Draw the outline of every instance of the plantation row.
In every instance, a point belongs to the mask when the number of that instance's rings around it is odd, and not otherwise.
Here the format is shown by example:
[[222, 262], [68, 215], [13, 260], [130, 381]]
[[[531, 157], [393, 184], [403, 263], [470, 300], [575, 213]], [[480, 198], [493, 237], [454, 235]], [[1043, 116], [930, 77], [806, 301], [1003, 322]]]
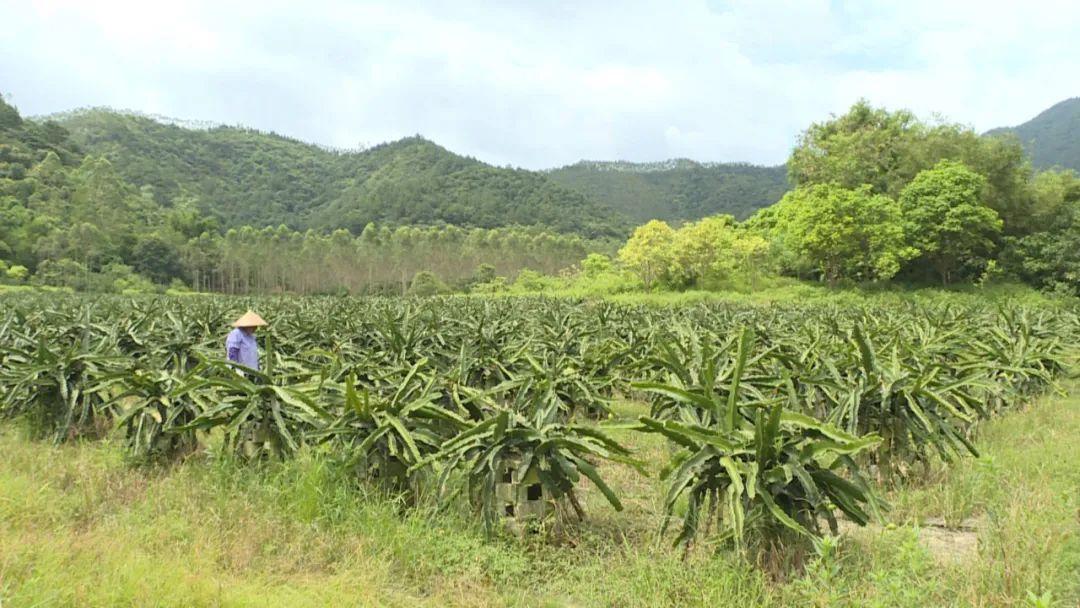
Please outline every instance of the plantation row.
[[133, 459], [150, 462], [180, 458], [213, 441], [242, 460], [289, 457], [308, 444], [337, 453], [359, 475], [408, 493], [435, 492], [446, 500], [465, 494], [491, 529], [507, 511], [506, 479], [541, 487], [543, 499], [565, 503], [581, 518], [580, 485], [587, 478], [619, 510], [619, 496], [604, 482], [604, 467], [614, 461], [641, 468], [631, 452], [611, 437], [606, 418], [615, 399], [648, 399], [651, 413], [632, 424], [635, 431], [663, 435], [673, 447], [664, 474], [668, 520], [680, 522], [676, 541], [687, 546], [707, 530], [738, 547], [786, 534], [820, 535], [826, 525], [835, 532], [838, 514], [863, 525], [883, 507], [871, 487], [918, 473], [920, 464], [976, 452], [971, 440], [980, 422], [1045, 390], [1064, 369], [1065, 348], [1080, 335], [1080, 318], [1074, 310], [945, 304], [799, 305], [765, 308], [713, 304], [663, 309], [551, 299], [264, 299], [254, 304], [272, 324], [260, 333], [264, 372], [240, 372], [222, 357], [228, 323], [251, 302], [234, 298], [140, 299], [21, 295], [4, 297], [0, 323], [0, 418], [22, 418], [37, 437], [61, 442], [121, 433]]

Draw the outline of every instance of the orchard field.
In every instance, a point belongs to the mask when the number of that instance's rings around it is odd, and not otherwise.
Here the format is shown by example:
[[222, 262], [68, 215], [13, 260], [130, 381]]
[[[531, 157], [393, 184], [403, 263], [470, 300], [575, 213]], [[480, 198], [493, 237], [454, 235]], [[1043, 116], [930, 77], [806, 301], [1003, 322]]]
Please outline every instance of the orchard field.
[[[340, 298], [125, 297], [26, 293], [0, 296], [0, 547], [0, 597], [5, 605], [476, 605], [613, 606], [691, 605], [1072, 606], [1080, 599], [1080, 401], [1068, 394], [1080, 323], [1080, 307], [1061, 302], [980, 301], [975, 297], [888, 298], [765, 305], [706, 303], [660, 306], [551, 298], [344, 299]], [[251, 306], [272, 323], [259, 334], [263, 372], [239, 371], [221, 358], [229, 322]]]

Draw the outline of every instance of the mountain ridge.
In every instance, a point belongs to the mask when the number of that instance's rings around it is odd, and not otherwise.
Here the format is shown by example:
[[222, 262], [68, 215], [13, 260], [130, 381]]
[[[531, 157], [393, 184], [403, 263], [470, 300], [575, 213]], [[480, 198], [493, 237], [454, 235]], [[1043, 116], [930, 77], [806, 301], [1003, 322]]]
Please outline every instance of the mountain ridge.
[[[357, 233], [366, 223], [432, 225], [443, 223], [487, 228], [512, 225], [541, 225], [594, 238], [622, 235], [630, 228], [629, 220], [605, 206], [544, 180], [539, 173], [518, 169], [500, 169], [450, 151], [418, 135], [356, 151], [331, 150], [286, 136], [241, 127], [217, 126], [197, 131], [143, 117], [99, 109], [62, 116], [59, 123], [71, 133], [72, 140], [87, 153], [107, 157], [127, 180], [138, 186], [150, 186], [157, 201], [166, 205], [179, 198], [191, 198], [202, 211], [220, 219], [225, 226], [283, 224], [293, 228], [336, 229], [344, 226]], [[392, 184], [379, 176], [395, 175], [399, 181]], [[377, 179], [362, 187], [369, 178]]]
[[545, 172], [555, 181], [614, 207], [620, 208], [639, 224], [652, 219], [679, 223], [717, 214], [729, 214], [741, 220], [758, 210], [778, 201], [789, 188], [786, 165], [769, 167], [743, 163], [701, 162], [683, 158], [647, 163], [633, 163], [625, 161], [582, 161]]
[[[739, 162], [715, 162], [678, 158], [657, 161], [587, 160], [539, 171], [497, 166], [449, 150], [418, 134], [365, 148], [341, 149], [261, 129], [102, 108], [86, 108], [49, 115], [46, 123], [65, 127], [80, 150], [110, 159], [124, 178], [141, 187], [149, 186], [160, 205], [186, 198], [227, 227], [249, 224], [259, 226], [283, 224], [295, 229], [347, 229], [357, 234], [367, 223], [494, 227], [510, 225], [535, 225], [594, 238], [618, 237], [651, 218], [680, 223], [725, 212], [741, 220], [778, 200], [790, 189], [785, 165], [765, 166]], [[1037, 168], [1061, 167], [1080, 171], [1080, 97], [1058, 102], [1022, 125], [991, 130], [986, 135], [1013, 134], [1022, 141]]]
[[647, 173], [684, 169], [702, 168], [741, 167], [774, 168], [781, 167], [785, 165], [760, 165], [746, 162], [710, 161], [698, 161], [683, 157], [678, 157], [655, 161], [648, 161], [640, 162], [620, 160], [608, 161], [583, 159], [567, 165], [541, 170], [545, 172], [551, 172], [578, 167], [588, 168], [601, 171], [605, 170]]
[[511, 225], [535, 225], [593, 238], [622, 237], [635, 225], [653, 219], [683, 222], [718, 213], [729, 213], [741, 218], [779, 199], [787, 188], [784, 168], [696, 161], [684, 158], [645, 163], [621, 161], [583, 161], [563, 167], [538, 171], [497, 166], [451, 151], [419, 134], [361, 149], [337, 149], [271, 131], [101, 108], [85, 108], [51, 115], [47, 120], [62, 125], [82, 151], [109, 159], [124, 178], [139, 187], [149, 187], [160, 205], [183, 198], [227, 227], [281, 225], [297, 229], [347, 229], [358, 234], [367, 223], [431, 225], [447, 224], [488, 228]]
[[1018, 138], [1032, 159], [1033, 166], [1039, 169], [1045, 169], [1057, 167], [1080, 172], [1080, 97], [1073, 97], [1061, 101], [1044, 110], [1031, 119], [1017, 126], [996, 128], [984, 133], [991, 136], [1010, 134]]

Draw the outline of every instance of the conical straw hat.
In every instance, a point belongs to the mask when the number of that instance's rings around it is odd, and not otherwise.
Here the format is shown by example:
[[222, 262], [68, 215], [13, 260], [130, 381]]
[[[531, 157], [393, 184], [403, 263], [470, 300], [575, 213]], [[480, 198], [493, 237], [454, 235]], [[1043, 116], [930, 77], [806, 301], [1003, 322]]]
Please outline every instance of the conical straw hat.
[[253, 311], [249, 310], [233, 323], [233, 327], [241, 328], [248, 327], [256, 327], [269, 325], [264, 319]]

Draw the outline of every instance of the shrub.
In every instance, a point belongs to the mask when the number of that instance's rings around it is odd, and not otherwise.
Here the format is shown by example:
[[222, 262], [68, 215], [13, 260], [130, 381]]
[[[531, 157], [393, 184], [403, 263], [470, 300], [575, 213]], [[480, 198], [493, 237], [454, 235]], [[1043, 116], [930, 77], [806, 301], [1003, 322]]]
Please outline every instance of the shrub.
[[423, 297], [450, 293], [451, 289], [436, 275], [429, 271], [421, 271], [416, 273], [411, 282], [408, 291], [408, 295]]
[[489, 294], [500, 293], [508, 291], [507, 281], [506, 277], [499, 276], [488, 282], [474, 284], [470, 289], [470, 293], [479, 294]]
[[607, 255], [596, 253], [591, 253], [580, 263], [583, 275], [589, 278], [596, 278], [613, 270], [613, 264], [611, 258]]
[[525, 269], [519, 273], [513, 284], [514, 291], [525, 292], [535, 292], [550, 291], [558, 289], [560, 281], [557, 278], [546, 276], [536, 271], [529, 269]]

